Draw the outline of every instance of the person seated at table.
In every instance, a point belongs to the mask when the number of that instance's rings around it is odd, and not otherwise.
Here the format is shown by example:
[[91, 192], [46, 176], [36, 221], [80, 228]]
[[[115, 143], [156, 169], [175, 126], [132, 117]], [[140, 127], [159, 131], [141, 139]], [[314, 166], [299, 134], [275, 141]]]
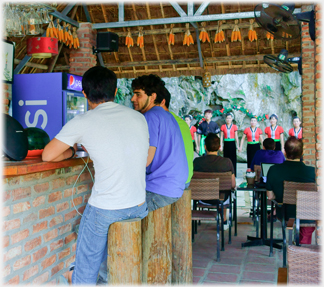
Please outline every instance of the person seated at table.
[[[205, 148], [207, 155], [195, 158], [193, 163], [194, 165], [194, 171], [205, 172], [225, 172], [232, 171], [232, 188], [236, 188], [236, 181], [234, 172], [234, 168], [232, 162], [229, 158], [225, 158], [218, 155], [218, 151], [220, 147], [220, 139], [215, 133], [209, 133], [205, 139]], [[203, 203], [207, 203], [213, 205], [215, 205], [219, 202], [216, 200], [204, 200]], [[226, 208], [224, 211], [224, 222], [226, 225]], [[226, 196], [224, 203], [226, 202], [228, 196]]]
[[280, 164], [284, 162], [285, 158], [281, 150], [275, 150], [276, 145], [274, 140], [271, 138], [266, 138], [263, 142], [263, 148], [262, 150], [258, 150], [254, 156], [250, 167], [252, 171], [254, 171], [254, 167], [255, 165], [259, 165], [262, 163], [276, 163]]
[[[286, 142], [284, 148], [286, 159], [282, 164], [271, 166], [268, 172], [266, 185], [267, 195], [270, 200], [274, 199], [279, 203], [283, 202], [283, 195], [284, 189], [283, 181], [302, 182], [315, 182], [315, 168], [311, 166], [306, 166], [300, 159], [303, 153], [303, 144], [302, 140], [295, 137], [289, 137]], [[311, 244], [312, 234], [316, 227], [300, 227], [300, 244]], [[283, 219], [281, 208], [277, 208], [277, 218], [280, 220], [287, 220], [290, 218], [296, 218], [296, 205], [286, 205], [286, 218]]]

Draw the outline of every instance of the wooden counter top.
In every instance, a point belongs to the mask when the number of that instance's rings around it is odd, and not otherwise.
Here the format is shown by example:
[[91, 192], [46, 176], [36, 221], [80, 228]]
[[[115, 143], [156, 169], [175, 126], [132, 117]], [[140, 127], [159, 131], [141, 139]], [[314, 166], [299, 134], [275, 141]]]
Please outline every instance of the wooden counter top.
[[[3, 165], [3, 176], [4, 178], [16, 176], [23, 175], [31, 173], [40, 172], [55, 169], [73, 166], [79, 165], [83, 165], [84, 161], [80, 158], [75, 158], [62, 161], [58, 162], [43, 162], [41, 157], [30, 157], [20, 161], [2, 161]], [[87, 162], [87, 157], [82, 158]], [[92, 163], [91, 159], [89, 159], [89, 163]]]

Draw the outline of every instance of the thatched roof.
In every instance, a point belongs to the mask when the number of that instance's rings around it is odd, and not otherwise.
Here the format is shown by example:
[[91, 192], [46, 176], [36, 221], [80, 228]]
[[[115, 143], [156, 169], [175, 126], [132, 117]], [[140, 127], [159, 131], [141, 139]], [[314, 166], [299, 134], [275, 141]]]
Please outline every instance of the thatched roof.
[[[201, 75], [207, 69], [211, 74], [277, 72], [263, 62], [263, 56], [267, 54], [278, 55], [282, 48], [288, 50], [290, 56], [299, 56], [301, 51], [301, 37], [288, 41], [281, 39], [267, 40], [266, 36], [267, 32], [256, 23], [252, 24], [256, 31], [258, 39], [251, 42], [248, 38], [248, 33], [250, 26], [250, 19], [254, 19], [253, 14], [254, 8], [258, 3], [244, 3], [240, 2], [232, 3], [200, 2], [192, 5], [183, 2], [178, 4], [169, 2], [162, 3], [156, 2], [149, 3], [127, 2], [123, 4], [117, 2], [107, 2], [103, 4], [89, 3], [59, 3], [56, 8], [56, 16], [68, 12], [66, 16], [73, 20], [72, 23], [89, 22], [93, 23], [98, 32], [110, 31], [119, 34], [119, 48], [117, 53], [101, 52], [104, 65], [115, 71], [119, 78], [129, 78], [149, 73], [154, 73], [164, 77], [187, 75]], [[69, 54], [72, 48], [63, 45], [58, 57], [53, 57], [49, 59], [37, 59], [31, 58], [18, 73], [35, 73], [69, 71]], [[30, 35], [22, 38], [7, 38], [16, 43], [15, 62], [15, 69], [20, 61], [24, 61], [26, 54], [26, 42]], [[183, 40], [186, 29], [186, 23], [179, 18], [190, 15], [195, 14], [187, 19], [194, 20], [190, 26], [190, 31], [195, 43], [189, 46], [183, 44]], [[221, 43], [214, 43], [215, 33], [220, 21], [213, 19], [224, 19], [222, 26], [225, 36], [225, 41]], [[206, 22], [205, 28], [209, 35], [211, 42], [197, 43], [197, 30], [199, 34], [202, 27], [201, 22]], [[231, 42], [231, 35], [236, 19], [242, 36], [242, 41]], [[139, 28], [143, 27], [144, 41], [144, 47], [140, 48], [136, 44]], [[125, 44], [128, 29], [130, 29], [135, 46], [128, 48]], [[175, 35], [174, 45], [169, 45], [168, 40], [171, 24], [174, 24], [173, 30]], [[112, 27], [115, 22], [123, 18], [124, 24]], [[174, 23], [168, 20], [169, 17], [176, 19]], [[294, 69], [297, 69], [297, 65], [293, 63]], [[148, 22], [151, 18], [156, 21]], [[42, 29], [46, 30], [47, 24]], [[300, 8], [301, 4], [295, 7]], [[165, 17], [165, 22], [161, 21]], [[110, 28], [100, 28], [105, 26]], [[239, 17], [235, 19], [235, 15]]]

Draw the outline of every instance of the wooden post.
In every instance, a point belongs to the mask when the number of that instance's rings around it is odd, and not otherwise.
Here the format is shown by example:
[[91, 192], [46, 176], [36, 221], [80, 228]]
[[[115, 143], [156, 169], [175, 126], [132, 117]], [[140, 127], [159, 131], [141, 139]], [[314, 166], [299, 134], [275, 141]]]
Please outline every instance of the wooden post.
[[183, 194], [181, 198], [176, 202], [171, 205], [171, 214], [172, 236], [172, 284], [192, 284], [193, 280], [192, 267], [192, 242], [191, 235], [192, 237], [191, 212], [191, 189], [185, 189]]
[[141, 220], [137, 218], [113, 223], [109, 228], [108, 237], [108, 284], [142, 284], [142, 248], [141, 225]]
[[143, 269], [143, 273], [142, 282], [145, 284], [171, 284], [172, 262], [172, 253], [171, 230], [171, 204], [148, 213], [148, 216], [142, 219], [142, 235]]

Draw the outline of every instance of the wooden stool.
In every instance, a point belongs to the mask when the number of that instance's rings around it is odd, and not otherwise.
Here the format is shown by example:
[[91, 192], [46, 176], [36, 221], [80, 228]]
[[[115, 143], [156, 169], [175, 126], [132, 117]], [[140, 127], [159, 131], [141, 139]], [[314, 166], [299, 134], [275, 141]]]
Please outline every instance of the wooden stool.
[[142, 282], [145, 284], [171, 284], [172, 262], [172, 253], [171, 230], [171, 204], [148, 213], [148, 216], [142, 219], [142, 242], [143, 264], [143, 273]]
[[133, 219], [125, 220], [113, 223], [109, 228], [108, 237], [108, 284], [142, 284], [142, 249], [141, 218], [135, 218]]
[[171, 217], [172, 239], [172, 284], [192, 284], [193, 280], [192, 267], [192, 244], [191, 235], [192, 231], [191, 224], [191, 189], [185, 189], [183, 194], [181, 198], [176, 202], [171, 205]]

